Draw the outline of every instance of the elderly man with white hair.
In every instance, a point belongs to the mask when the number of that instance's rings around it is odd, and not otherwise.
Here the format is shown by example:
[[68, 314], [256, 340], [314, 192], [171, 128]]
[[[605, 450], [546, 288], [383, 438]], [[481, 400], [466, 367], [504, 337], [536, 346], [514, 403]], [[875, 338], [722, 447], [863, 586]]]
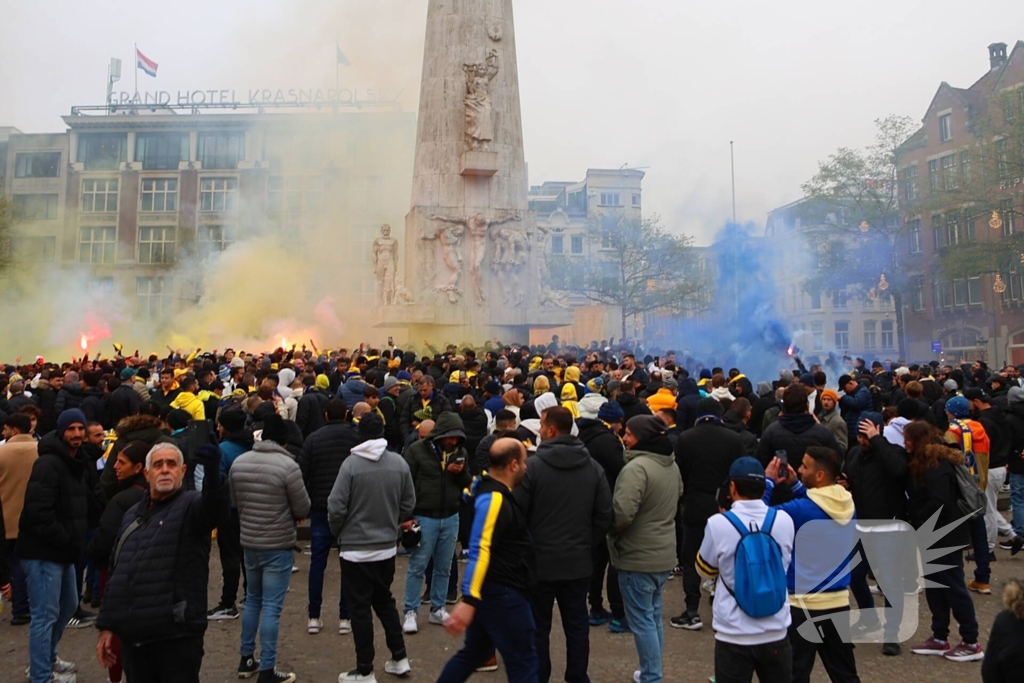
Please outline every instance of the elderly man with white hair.
[[97, 622], [100, 634], [96, 649], [101, 666], [110, 666], [115, 660], [114, 635], [122, 640], [124, 671], [129, 681], [200, 681], [204, 635], [207, 627], [210, 532], [226, 520], [229, 510], [228, 489], [220, 474], [220, 451], [214, 444], [204, 444], [197, 449], [195, 461], [206, 468], [203, 491], [188, 491], [183, 487], [186, 470], [183, 454], [174, 444], [158, 443], [147, 453], [145, 473], [149, 488], [141, 501], [125, 513], [110, 562], [109, 579]]

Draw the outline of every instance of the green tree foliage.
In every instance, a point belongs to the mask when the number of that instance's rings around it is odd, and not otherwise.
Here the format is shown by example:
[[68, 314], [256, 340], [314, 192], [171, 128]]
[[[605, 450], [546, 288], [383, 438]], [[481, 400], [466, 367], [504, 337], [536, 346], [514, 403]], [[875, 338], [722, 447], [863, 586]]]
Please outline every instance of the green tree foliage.
[[581, 296], [593, 302], [620, 307], [622, 312], [621, 336], [626, 337], [626, 318], [657, 310], [664, 310], [676, 313], [691, 309], [696, 303], [705, 299], [707, 283], [700, 270], [690, 237], [672, 235], [661, 225], [657, 216], [639, 220], [619, 215], [604, 215], [588, 223], [584, 237], [589, 253], [583, 258], [552, 257], [550, 287]]

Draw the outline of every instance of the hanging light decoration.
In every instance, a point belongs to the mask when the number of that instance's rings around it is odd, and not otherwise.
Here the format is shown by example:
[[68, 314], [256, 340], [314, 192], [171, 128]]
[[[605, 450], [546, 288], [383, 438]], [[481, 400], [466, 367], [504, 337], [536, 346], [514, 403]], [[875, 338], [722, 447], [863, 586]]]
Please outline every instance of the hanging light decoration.
[[990, 218], [988, 222], [989, 226], [994, 230], [998, 230], [1002, 228], [1003, 222], [997, 210], [993, 210]]
[[880, 280], [878, 284], [878, 289], [883, 292], [889, 289], [889, 284], [886, 279], [886, 277], [883, 272], [880, 277]]
[[1023, 265], [1024, 263], [1024, 253], [1021, 253], [1020, 257], [1020, 261]]
[[859, 226], [859, 230], [863, 233], [867, 233], [870, 229], [870, 224], [865, 220], [863, 220], [861, 224]]
[[1001, 294], [1006, 291], [1006, 285], [1001, 276], [1001, 274], [997, 273], [994, 280], [993, 287], [993, 291], [997, 293], [997, 294]]
[[868, 290], [867, 296], [869, 300], [874, 301], [878, 299], [878, 293], [875, 287], [873, 287]]

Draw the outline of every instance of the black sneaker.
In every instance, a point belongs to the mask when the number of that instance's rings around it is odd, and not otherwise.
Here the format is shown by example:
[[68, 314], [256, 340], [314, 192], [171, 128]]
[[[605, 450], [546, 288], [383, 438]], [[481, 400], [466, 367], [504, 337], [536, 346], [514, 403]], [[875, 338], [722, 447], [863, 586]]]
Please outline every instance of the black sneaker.
[[883, 655], [888, 656], [898, 656], [901, 652], [901, 648], [899, 644], [894, 642], [884, 643], [882, 650]]
[[446, 605], [455, 605], [458, 601], [458, 595], [456, 594], [446, 596]]
[[13, 614], [10, 623], [13, 626], [17, 626], [26, 625], [31, 622], [31, 618], [30, 614]]
[[240, 659], [240, 663], [238, 669], [238, 679], [248, 679], [259, 673], [259, 666], [253, 655], [243, 656]]
[[698, 614], [692, 614], [688, 612], [685, 612], [677, 617], [672, 617], [670, 620], [670, 625], [675, 628], [679, 628], [689, 630], [701, 630], [703, 626], [703, 622]]
[[97, 617], [95, 613], [89, 612], [83, 609], [79, 608], [67, 624], [66, 628], [73, 629], [80, 629], [90, 627], [94, 625]]
[[259, 672], [257, 683], [293, 683], [297, 680], [297, 676], [292, 672], [281, 672], [274, 669], [269, 670], [263, 670]]
[[208, 621], [233, 620], [239, 618], [239, 613], [236, 607], [232, 605], [227, 607], [223, 606], [219, 606], [213, 609], [208, 612]]

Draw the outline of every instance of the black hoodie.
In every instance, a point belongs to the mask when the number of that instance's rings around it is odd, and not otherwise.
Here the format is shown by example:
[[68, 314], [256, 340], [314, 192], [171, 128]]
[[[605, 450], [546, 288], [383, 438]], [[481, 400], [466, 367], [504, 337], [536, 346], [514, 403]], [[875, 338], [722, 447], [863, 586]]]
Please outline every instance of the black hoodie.
[[602, 467], [609, 485], [613, 491], [617, 476], [624, 466], [624, 445], [617, 435], [613, 432], [600, 420], [588, 418], [579, 418], [576, 423], [579, 431], [579, 437], [592, 458]]
[[638, 415], [653, 415], [648, 407], [640, 401], [636, 395], [632, 394], [619, 393], [616, 397], [616, 401], [622, 409], [625, 415], [624, 421], [628, 422], [629, 419]]
[[580, 439], [572, 436], [558, 436], [540, 443], [535, 455], [529, 459], [525, 477], [512, 495], [525, 514], [536, 552], [536, 576], [539, 581], [561, 581], [588, 578], [592, 572], [592, 544], [604, 535], [612, 523], [611, 493], [603, 469], [590, 455]]
[[697, 416], [697, 405], [702, 398], [698, 387], [696, 381], [691, 378], [685, 378], [680, 381], [677, 398], [677, 414], [676, 421], [680, 429], [685, 431], [693, 427]]
[[25, 503], [20, 519], [16, 553], [19, 558], [40, 560], [73, 565], [81, 558], [85, 545], [90, 496], [84, 475], [85, 466], [82, 461], [71, 456], [68, 446], [52, 433], [41, 440], [38, 447], [38, 457], [33, 466], [25, 493]]
[[777, 450], [786, 450], [789, 464], [796, 470], [802, 461], [807, 446], [825, 446], [833, 449], [841, 458], [845, 454], [828, 428], [816, 422], [813, 416], [807, 413], [782, 414], [777, 421], [766, 427], [755, 456], [766, 466], [775, 456]]

